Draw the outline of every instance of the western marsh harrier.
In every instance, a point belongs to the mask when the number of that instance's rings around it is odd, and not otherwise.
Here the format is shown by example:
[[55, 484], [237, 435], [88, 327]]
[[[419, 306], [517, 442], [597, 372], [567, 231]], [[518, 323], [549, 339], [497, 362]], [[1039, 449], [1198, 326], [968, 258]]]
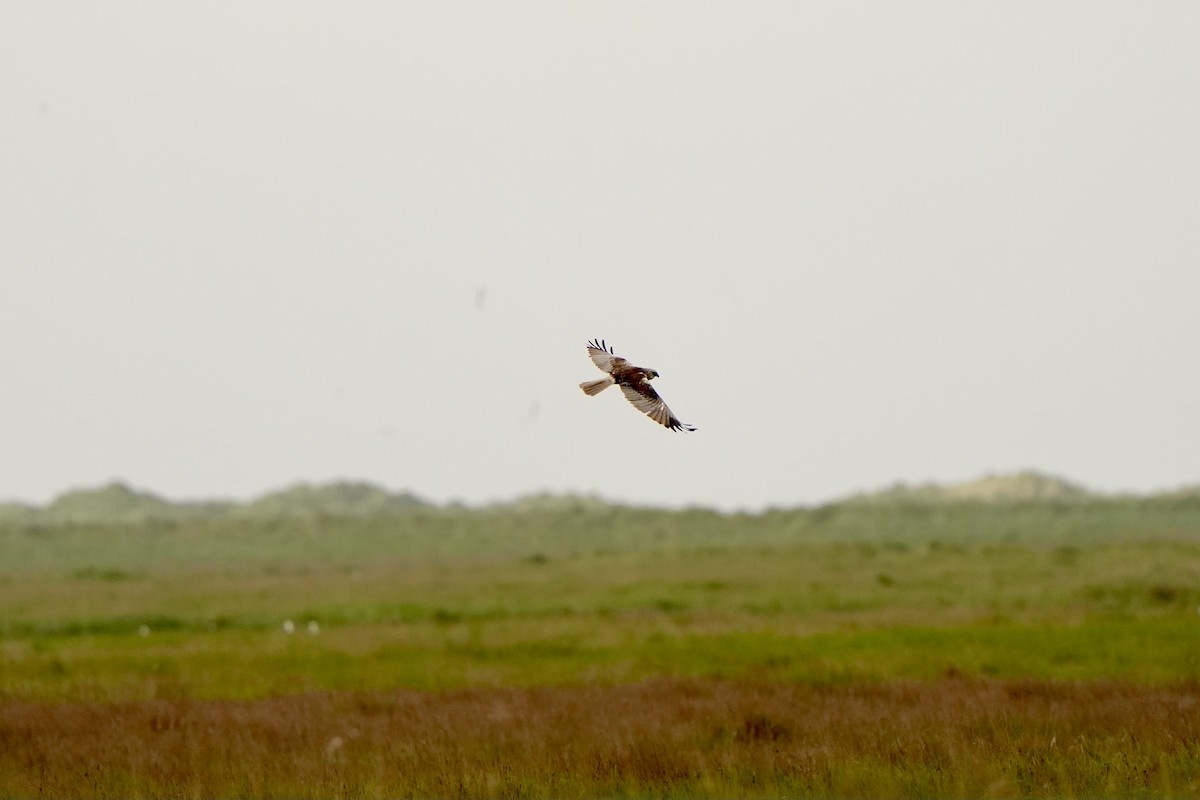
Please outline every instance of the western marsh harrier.
[[660, 375], [656, 370], [633, 366], [626, 359], [616, 356], [603, 340], [588, 341], [587, 349], [588, 354], [597, 367], [609, 374], [604, 378], [581, 383], [580, 387], [587, 395], [596, 395], [612, 384], [618, 385], [632, 405], [655, 421], [674, 431], [695, 431], [695, 427], [681, 422], [673, 413], [650, 384], [650, 380]]

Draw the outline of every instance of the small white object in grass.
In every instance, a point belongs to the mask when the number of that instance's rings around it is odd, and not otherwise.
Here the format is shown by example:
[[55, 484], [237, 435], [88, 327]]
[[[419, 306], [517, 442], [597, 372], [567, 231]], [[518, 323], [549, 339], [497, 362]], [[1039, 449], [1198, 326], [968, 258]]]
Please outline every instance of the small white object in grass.
[[283, 622], [282, 628], [286, 634], [291, 634], [295, 631], [295, 626], [292, 620], [288, 619]]
[[310, 620], [307, 625], [308, 632], [311, 634], [315, 634], [319, 633], [320, 628], [318, 622], [314, 620]]
[[150, 628], [145, 624], [139, 625], [138, 634], [141, 637], [148, 637], [150, 633]]
[[338, 736], [333, 736], [327, 743], [325, 749], [325, 755], [327, 759], [333, 759], [338, 755], [338, 751], [343, 747], [344, 742], [342, 738]]

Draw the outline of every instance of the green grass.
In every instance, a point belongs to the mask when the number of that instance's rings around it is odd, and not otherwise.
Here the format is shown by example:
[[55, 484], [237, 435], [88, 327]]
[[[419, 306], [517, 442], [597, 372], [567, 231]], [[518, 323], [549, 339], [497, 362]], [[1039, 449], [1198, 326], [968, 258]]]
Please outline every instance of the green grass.
[[0, 695], [54, 699], [128, 700], [158, 697], [245, 698], [330, 689], [443, 689], [467, 686], [524, 686], [627, 682], [662, 676], [797, 681], [814, 684], [873, 682], [963, 676], [1015, 679], [1091, 680], [1119, 679], [1151, 684], [1200, 679], [1196, 621], [1187, 618], [1093, 619], [1070, 625], [998, 623], [972, 623], [945, 629], [912, 625], [862, 630], [837, 630], [806, 634], [771, 627], [715, 630], [704, 619], [691, 624], [649, 616], [635, 621], [576, 618], [532, 623], [507, 621], [352, 626], [289, 636], [276, 629], [110, 635], [48, 637], [4, 642]]
[[[352, 567], [345, 564], [162, 564], [133, 571], [71, 565], [61, 573], [6, 574], [0, 622], [0, 691], [11, 696], [125, 698], [158, 696], [251, 697], [290, 691], [368, 687], [448, 688], [457, 686], [616, 682], [659, 676], [751, 677], [818, 682], [933, 678], [946, 673], [1006, 678], [1173, 680], [1200, 678], [1200, 649], [1191, 645], [1200, 630], [1200, 542], [1143, 540], [1074, 547], [1064, 545], [820, 542], [777, 548], [713, 548], [547, 557], [378, 559]], [[297, 625], [291, 636], [281, 629], [286, 619]]]

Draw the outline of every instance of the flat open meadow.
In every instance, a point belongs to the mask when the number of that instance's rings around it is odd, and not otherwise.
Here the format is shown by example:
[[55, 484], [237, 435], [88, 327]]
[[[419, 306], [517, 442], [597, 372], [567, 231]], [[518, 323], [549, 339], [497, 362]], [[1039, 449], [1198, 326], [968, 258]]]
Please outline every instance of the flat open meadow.
[[20, 797], [761, 797], [1200, 796], [1200, 499], [1021, 504], [841, 505], [751, 514], [601, 508], [519, 512], [422, 509], [380, 517], [223, 518], [99, 525], [7, 523], [0, 537], [0, 795]]

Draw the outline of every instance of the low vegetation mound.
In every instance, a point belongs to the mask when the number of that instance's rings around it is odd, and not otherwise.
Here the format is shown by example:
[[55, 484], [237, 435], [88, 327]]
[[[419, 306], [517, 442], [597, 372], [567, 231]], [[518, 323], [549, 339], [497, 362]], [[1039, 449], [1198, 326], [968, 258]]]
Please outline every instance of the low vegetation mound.
[[962, 502], [982, 502], [989, 503], [1086, 501], [1105, 497], [1067, 479], [1029, 470], [1005, 475], [988, 475], [972, 481], [945, 485], [928, 483], [912, 486], [901, 482], [880, 491], [861, 494], [849, 498], [849, 502], [884, 504], [900, 503], [923, 504], [940, 504]]
[[285, 489], [269, 493], [235, 509], [235, 514], [253, 517], [327, 516], [382, 516], [430, 507], [429, 503], [408, 492], [392, 493], [378, 486], [365, 482], [335, 482], [316, 485], [301, 483]]

